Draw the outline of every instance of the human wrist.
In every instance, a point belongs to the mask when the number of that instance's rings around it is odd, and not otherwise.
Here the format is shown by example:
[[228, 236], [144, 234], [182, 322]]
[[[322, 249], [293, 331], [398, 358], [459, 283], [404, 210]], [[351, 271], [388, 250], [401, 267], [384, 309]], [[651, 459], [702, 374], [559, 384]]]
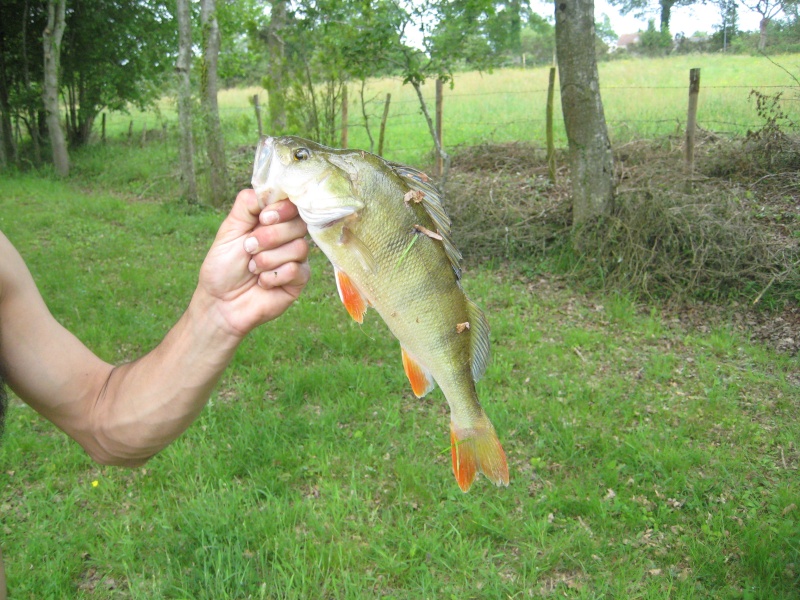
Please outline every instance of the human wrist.
[[192, 323], [192, 328], [197, 330], [200, 337], [206, 338], [205, 343], [214, 344], [221, 349], [228, 348], [234, 351], [248, 332], [236, 326], [229, 317], [230, 309], [226, 307], [228, 303], [208, 293], [202, 286], [198, 286], [194, 293], [184, 316]]

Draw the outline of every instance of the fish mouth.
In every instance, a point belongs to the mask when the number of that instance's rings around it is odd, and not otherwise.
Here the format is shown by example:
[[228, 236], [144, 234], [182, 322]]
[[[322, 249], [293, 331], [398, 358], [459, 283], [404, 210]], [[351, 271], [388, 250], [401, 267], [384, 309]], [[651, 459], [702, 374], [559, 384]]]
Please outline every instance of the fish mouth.
[[274, 143], [274, 138], [269, 136], [264, 136], [259, 141], [256, 151], [256, 155], [254, 165], [253, 178], [257, 177], [259, 173], [267, 172], [273, 155]]
[[288, 198], [288, 195], [281, 189], [275, 186], [273, 182], [270, 182], [270, 176], [273, 159], [275, 155], [275, 138], [268, 136], [260, 138], [256, 151], [251, 183], [261, 206], [266, 206]]

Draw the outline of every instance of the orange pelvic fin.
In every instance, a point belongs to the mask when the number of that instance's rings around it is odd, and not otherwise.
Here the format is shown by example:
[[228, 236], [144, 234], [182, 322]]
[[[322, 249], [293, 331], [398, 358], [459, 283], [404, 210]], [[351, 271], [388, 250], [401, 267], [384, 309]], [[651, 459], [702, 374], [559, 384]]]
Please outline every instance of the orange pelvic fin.
[[429, 392], [435, 388], [435, 381], [429, 372], [423, 366], [407, 353], [406, 349], [402, 347], [402, 359], [405, 372], [411, 384], [413, 392], [418, 398], [424, 396]]
[[491, 481], [497, 485], [507, 486], [509, 482], [508, 468], [505, 453], [488, 418], [484, 418], [485, 423], [481, 423], [479, 427], [468, 429], [458, 429], [451, 421], [451, 448], [453, 471], [459, 486], [463, 492], [467, 492], [475, 478], [477, 472], [481, 472]]
[[340, 298], [348, 312], [357, 323], [363, 323], [363, 318], [368, 306], [367, 301], [353, 283], [347, 274], [334, 267], [337, 286]]

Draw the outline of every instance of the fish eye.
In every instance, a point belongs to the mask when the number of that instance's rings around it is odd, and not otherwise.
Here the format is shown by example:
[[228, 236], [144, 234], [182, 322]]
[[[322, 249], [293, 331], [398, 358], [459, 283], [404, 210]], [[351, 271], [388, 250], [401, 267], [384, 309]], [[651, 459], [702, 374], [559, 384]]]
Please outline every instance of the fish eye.
[[294, 151], [294, 158], [299, 161], [306, 160], [310, 158], [311, 154], [309, 149], [304, 147], [300, 147]]

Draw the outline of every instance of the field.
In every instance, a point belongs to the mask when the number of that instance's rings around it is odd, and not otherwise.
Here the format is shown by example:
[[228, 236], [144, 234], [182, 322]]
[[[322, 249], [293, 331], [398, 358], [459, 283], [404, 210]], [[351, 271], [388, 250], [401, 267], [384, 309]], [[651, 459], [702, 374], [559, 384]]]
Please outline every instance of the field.
[[[704, 130], [741, 135], [762, 125], [749, 92], [754, 89], [770, 94], [784, 92], [784, 108], [791, 119], [800, 123], [796, 76], [800, 68], [800, 56], [754, 57], [748, 56], [691, 55], [657, 59], [630, 59], [599, 63], [599, 72], [604, 108], [613, 144], [683, 131], [687, 111], [689, 70], [695, 67], [701, 68], [701, 91], [699, 99], [698, 123]], [[503, 69], [490, 73], [455, 73], [452, 88], [444, 86], [444, 142], [447, 148], [490, 142], [525, 141], [543, 147], [545, 135], [545, 108], [549, 68], [541, 67], [533, 69]], [[398, 78], [369, 81], [364, 94], [373, 138], [376, 142], [386, 93], [392, 96], [386, 135], [385, 156], [392, 160], [417, 164], [432, 150], [432, 143], [414, 91]], [[266, 106], [266, 92], [260, 88], [224, 90], [220, 95], [221, 116], [228, 124], [229, 145], [250, 144], [257, 135], [256, 121], [250, 98], [259, 93], [261, 106]], [[115, 115], [109, 119], [109, 133], [126, 135], [132, 118], [136, 134], [145, 127], [158, 130], [164, 122], [175, 128], [177, 121], [173, 102], [165, 99], [158, 114]], [[358, 84], [353, 82], [349, 89], [350, 146], [370, 150], [370, 144], [363, 123]], [[566, 146], [559, 96], [555, 94], [555, 135], [557, 145]], [[434, 106], [434, 84], [429, 80], [423, 89], [432, 114]]]
[[[485, 309], [492, 327], [492, 360], [478, 391], [508, 454], [512, 485], [500, 490], [480, 478], [467, 495], [460, 492], [451, 473], [447, 405], [438, 389], [423, 400], [414, 399], [402, 370], [398, 345], [373, 311], [361, 327], [351, 320], [338, 300], [331, 269], [318, 250], [311, 250], [312, 280], [300, 300], [281, 318], [248, 336], [200, 419], [175, 443], [138, 470], [95, 466], [76, 444], [20, 402], [12, 403], [0, 452], [2, 543], [11, 598], [148, 599], [343, 598], [504, 598], [791, 599], [800, 590], [800, 372], [796, 356], [776, 351], [749, 338], [723, 311], [699, 326], [687, 326], [666, 303], [642, 303], [625, 294], [589, 292], [539, 265], [472, 260], [464, 274], [465, 291]], [[175, 151], [170, 137], [139, 146], [116, 134], [108, 142], [74, 154], [74, 174], [66, 183], [38, 174], [14, 174], [0, 178], [0, 227], [24, 256], [53, 314], [97, 353], [113, 363], [133, 359], [155, 346], [187, 305], [201, 261], [225, 212], [183, 206], [176, 200]], [[668, 63], [630, 62], [623, 70], [633, 82], [640, 66], [650, 82]], [[237, 184], [247, 184], [250, 148], [232, 156]], [[252, 144], [252, 133], [233, 122], [230, 147]], [[676, 60], [676, 86], [688, 78], [688, 65]], [[741, 76], [745, 94], [761, 69]], [[643, 95], [634, 110], [658, 116], [664, 109], [645, 109]]]

